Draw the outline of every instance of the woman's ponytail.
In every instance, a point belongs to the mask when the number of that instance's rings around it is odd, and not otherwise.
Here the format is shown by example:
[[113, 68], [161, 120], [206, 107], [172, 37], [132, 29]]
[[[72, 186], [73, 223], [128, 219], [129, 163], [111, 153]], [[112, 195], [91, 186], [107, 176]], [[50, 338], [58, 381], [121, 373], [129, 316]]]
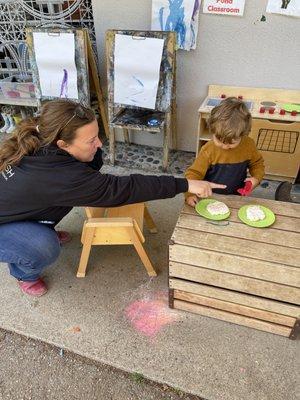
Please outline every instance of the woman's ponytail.
[[40, 143], [39, 134], [36, 128], [37, 126], [37, 118], [30, 118], [21, 122], [17, 127], [12, 136], [0, 144], [0, 173], [4, 171], [10, 165], [17, 165], [24, 156], [32, 154], [40, 148]]

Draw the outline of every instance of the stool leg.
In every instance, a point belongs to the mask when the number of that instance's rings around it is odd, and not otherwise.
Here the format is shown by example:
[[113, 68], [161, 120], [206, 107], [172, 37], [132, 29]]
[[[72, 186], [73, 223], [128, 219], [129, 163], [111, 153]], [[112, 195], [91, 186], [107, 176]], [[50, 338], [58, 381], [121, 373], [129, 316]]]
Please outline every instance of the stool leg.
[[85, 228], [86, 230], [84, 238], [85, 238], [84, 241], [81, 256], [79, 266], [77, 273], [77, 277], [85, 277], [86, 273], [86, 270], [89, 257], [93, 239], [95, 228]]
[[144, 216], [145, 222], [151, 234], [152, 233], [158, 233], [157, 228], [153, 219], [145, 203], [144, 212]]
[[134, 229], [130, 228], [129, 230], [129, 234], [131, 238], [133, 244], [146, 269], [149, 276], [157, 276], [157, 274], [153, 267], [151, 262], [137, 234]]

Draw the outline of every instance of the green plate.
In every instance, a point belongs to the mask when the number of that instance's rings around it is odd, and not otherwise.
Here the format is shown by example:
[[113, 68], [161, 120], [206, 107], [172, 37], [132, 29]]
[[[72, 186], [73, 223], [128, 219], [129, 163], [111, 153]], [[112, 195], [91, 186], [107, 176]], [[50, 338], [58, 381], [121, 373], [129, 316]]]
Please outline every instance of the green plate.
[[246, 211], [249, 206], [253, 206], [254, 204], [250, 205], [246, 205], [240, 208], [238, 212], [238, 216], [241, 221], [250, 226], [259, 228], [263, 228], [271, 226], [275, 221], [275, 215], [269, 208], [259, 205], [259, 206], [264, 212], [266, 216], [267, 217], [263, 220], [258, 221], [254, 222], [255, 221], [250, 221], [246, 216]]
[[227, 219], [230, 215], [230, 211], [227, 213], [223, 215], [211, 215], [207, 210], [207, 205], [211, 203], [216, 202], [217, 200], [209, 198], [205, 199], [203, 199], [196, 204], [195, 209], [197, 212], [199, 214], [205, 218], [217, 221]]
[[291, 103], [287, 103], [282, 106], [282, 107], [285, 111], [290, 112], [295, 111], [300, 112], [300, 104]]

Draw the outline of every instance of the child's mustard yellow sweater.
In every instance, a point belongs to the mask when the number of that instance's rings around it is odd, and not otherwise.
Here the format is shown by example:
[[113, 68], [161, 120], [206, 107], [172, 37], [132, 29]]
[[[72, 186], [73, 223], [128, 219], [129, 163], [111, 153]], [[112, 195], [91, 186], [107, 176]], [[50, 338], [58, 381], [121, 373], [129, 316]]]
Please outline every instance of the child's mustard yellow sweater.
[[[198, 155], [193, 164], [189, 167], [185, 173], [185, 177], [189, 179], [204, 180], [216, 183], [228, 185], [226, 189], [220, 189], [214, 190], [214, 192], [226, 194], [238, 194], [237, 189], [241, 188], [245, 185], [244, 181], [246, 178], [248, 169], [251, 176], [257, 178], [259, 182], [263, 179], [264, 173], [264, 162], [262, 156], [257, 149], [253, 140], [247, 136], [242, 138], [240, 144], [234, 148], [225, 150], [216, 146], [212, 140], [205, 144]], [[186, 197], [192, 194], [186, 193]]]

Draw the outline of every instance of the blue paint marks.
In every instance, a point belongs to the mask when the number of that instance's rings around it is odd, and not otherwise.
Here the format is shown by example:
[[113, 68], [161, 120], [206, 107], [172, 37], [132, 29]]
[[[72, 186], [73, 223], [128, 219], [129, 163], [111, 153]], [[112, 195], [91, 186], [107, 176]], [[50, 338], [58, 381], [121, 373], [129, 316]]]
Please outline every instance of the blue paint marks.
[[198, 29], [198, 19], [201, 2], [201, 0], [153, 0], [152, 25], [152, 29], [166, 31], [175, 31], [177, 38], [177, 48], [187, 50], [196, 49], [196, 40]]
[[169, 0], [169, 14], [167, 18], [165, 26], [163, 28], [163, 13], [164, 9], [162, 6], [159, 11], [159, 19], [162, 30], [171, 31], [175, 31], [177, 34], [177, 41], [180, 47], [184, 47], [186, 38], [186, 25], [184, 21], [185, 16], [184, 7], [182, 7], [183, 0]]
[[144, 93], [144, 85], [142, 81], [138, 78], [134, 76], [132, 76], [132, 77], [137, 85], [138, 83], [138, 88], [135, 84], [134, 90], [136, 90], [136, 92], [135, 93], [131, 93], [131, 95], [127, 97], [131, 101], [136, 103], [138, 101], [135, 101], [132, 97], [140, 95]]
[[143, 87], [144, 87], [144, 85], [141, 80], [134, 76], [133, 75], [133, 79], [135, 79], [139, 84], [140, 85]]
[[62, 81], [61, 85], [60, 98], [65, 97], [63, 98], [68, 98], [68, 73], [66, 69], [63, 69], [63, 73], [64, 72]]

